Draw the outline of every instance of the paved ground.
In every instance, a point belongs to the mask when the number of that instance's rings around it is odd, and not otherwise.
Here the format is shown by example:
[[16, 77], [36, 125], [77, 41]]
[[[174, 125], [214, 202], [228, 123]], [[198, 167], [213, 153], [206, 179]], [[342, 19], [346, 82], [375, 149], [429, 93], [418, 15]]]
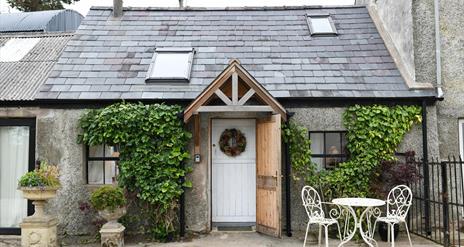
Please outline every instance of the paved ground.
[[[187, 241], [182, 242], [164, 243], [129, 243], [125, 246], [138, 247], [202, 247], [206, 246], [223, 247], [235, 246], [242, 247], [301, 247], [303, 243], [303, 236], [301, 233], [296, 236], [290, 238], [284, 237], [281, 239], [272, 238], [261, 234], [250, 232], [213, 232], [209, 234], [197, 236]], [[434, 247], [439, 245], [417, 236], [412, 236], [412, 239], [414, 247]], [[396, 246], [410, 246], [405, 235], [401, 234], [399, 239], [395, 242]], [[335, 240], [329, 240], [329, 246], [336, 246], [340, 243]], [[387, 247], [390, 245], [385, 242], [379, 241], [379, 247]], [[361, 246], [353, 241], [344, 246]], [[317, 246], [317, 243], [314, 241], [307, 243], [307, 246]]]
[[[195, 238], [188, 242], [184, 242], [168, 243], [164, 244], [158, 243], [142, 244], [142, 243], [131, 245], [129, 246], [166, 247], [201, 247], [205, 246], [224, 247], [232, 246], [245, 247], [301, 247], [303, 244], [303, 236], [298, 236], [290, 238], [284, 236], [282, 239], [278, 239], [262, 235], [262, 234], [246, 232], [213, 232], [213, 233]], [[413, 235], [413, 244], [415, 247], [424, 246], [430, 247], [435, 246], [441, 246], [419, 237]], [[400, 236], [399, 241], [395, 242], [397, 246], [409, 246], [406, 236]], [[337, 246], [339, 242], [334, 240], [329, 240], [329, 246]], [[390, 245], [388, 243], [379, 241], [379, 247], [386, 247]], [[348, 246], [360, 246], [354, 242], [345, 245]], [[313, 242], [307, 244], [307, 246], [317, 246], [317, 243]]]
[[[303, 243], [303, 237], [301, 233], [296, 236], [291, 238], [285, 237], [278, 239], [251, 232], [213, 232], [209, 234], [196, 236], [183, 242], [163, 243], [153, 243], [141, 242], [139, 243], [133, 239], [125, 244], [128, 247], [210, 247], [264, 247], [302, 247]], [[8, 247], [19, 246], [19, 236], [8, 238], [5, 236], [0, 236], [0, 247]], [[423, 238], [413, 235], [413, 243], [414, 247], [433, 247], [440, 246]], [[395, 243], [397, 247], [404, 246], [410, 246], [405, 235], [401, 233], [400, 238]], [[92, 244], [66, 245], [71, 247], [96, 247], [100, 245], [97, 242]], [[329, 240], [329, 246], [337, 246], [339, 242], [335, 240]], [[387, 247], [390, 245], [385, 242], [379, 241], [379, 247]], [[351, 242], [344, 246], [361, 246], [355, 242]], [[316, 242], [312, 241], [306, 245], [309, 246], [317, 246]]]

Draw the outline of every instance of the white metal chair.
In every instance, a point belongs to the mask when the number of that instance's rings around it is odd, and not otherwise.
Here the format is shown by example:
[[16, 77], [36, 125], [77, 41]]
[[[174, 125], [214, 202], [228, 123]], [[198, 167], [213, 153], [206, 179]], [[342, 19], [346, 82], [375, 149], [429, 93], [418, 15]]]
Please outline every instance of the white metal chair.
[[383, 222], [388, 224], [388, 241], [391, 241], [391, 246], [394, 247], [394, 225], [397, 224], [404, 223], [405, 227], [408, 237], [410, 245], [412, 247], [412, 244], [408, 227], [406, 219], [409, 209], [412, 204], [412, 193], [410, 188], [405, 185], [399, 185], [391, 189], [387, 197], [386, 204], [386, 215], [377, 218], [376, 222]]
[[339, 235], [341, 238], [341, 234], [339, 224], [337, 220], [332, 218], [327, 218], [322, 207], [322, 204], [331, 204], [333, 203], [322, 202], [318, 193], [313, 187], [309, 186], [304, 186], [301, 192], [301, 195], [304, 207], [309, 219], [306, 229], [305, 237], [304, 242], [304, 247], [306, 246], [307, 237], [310, 225], [315, 224], [319, 225], [319, 229], [318, 244], [321, 245], [321, 228], [323, 225], [325, 232], [325, 246], [328, 247], [328, 227], [331, 225], [336, 224], [338, 228]]

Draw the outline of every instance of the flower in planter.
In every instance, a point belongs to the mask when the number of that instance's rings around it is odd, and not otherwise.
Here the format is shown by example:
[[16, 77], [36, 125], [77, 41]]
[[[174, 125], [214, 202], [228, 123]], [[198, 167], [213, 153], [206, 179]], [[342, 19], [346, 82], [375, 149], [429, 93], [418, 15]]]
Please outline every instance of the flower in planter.
[[28, 172], [21, 177], [18, 183], [19, 187], [47, 187], [56, 188], [60, 187], [59, 175], [59, 171], [57, 166], [48, 164], [46, 161], [42, 161], [39, 167], [32, 171]]
[[113, 211], [126, 205], [126, 200], [124, 195], [124, 191], [121, 188], [113, 186], [107, 185], [99, 188], [92, 193], [90, 200], [92, 207], [99, 211], [106, 210]]

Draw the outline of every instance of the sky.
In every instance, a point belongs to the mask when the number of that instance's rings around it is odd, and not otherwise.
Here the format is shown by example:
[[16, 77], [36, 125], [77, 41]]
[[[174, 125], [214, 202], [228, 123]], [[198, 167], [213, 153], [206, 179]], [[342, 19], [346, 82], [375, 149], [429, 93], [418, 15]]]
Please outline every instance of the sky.
[[[184, 0], [184, 5], [194, 7], [228, 7], [251, 6], [282, 6], [311, 5], [352, 5], [355, 0]], [[162, 7], [178, 7], [178, 0], [124, 0], [124, 6], [140, 6], [147, 7], [145, 6]], [[91, 6], [111, 6], [113, 1], [114, 0], [81, 0], [73, 4], [65, 6], [65, 7], [78, 11], [85, 16]], [[0, 13], [17, 12], [17, 10], [10, 8], [6, 0], [0, 0]]]

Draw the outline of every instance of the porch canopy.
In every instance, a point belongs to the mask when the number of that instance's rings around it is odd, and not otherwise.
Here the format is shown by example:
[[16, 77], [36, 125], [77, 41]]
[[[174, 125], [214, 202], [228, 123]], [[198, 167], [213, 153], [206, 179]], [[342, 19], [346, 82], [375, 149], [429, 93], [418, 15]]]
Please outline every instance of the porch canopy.
[[238, 59], [232, 59], [229, 64], [215, 79], [184, 111], [184, 122], [188, 122], [192, 116], [202, 112], [267, 112], [280, 115], [285, 122], [287, 117], [286, 111], [282, 105], [254, 78], [249, 74], [247, 70], [243, 68]]

